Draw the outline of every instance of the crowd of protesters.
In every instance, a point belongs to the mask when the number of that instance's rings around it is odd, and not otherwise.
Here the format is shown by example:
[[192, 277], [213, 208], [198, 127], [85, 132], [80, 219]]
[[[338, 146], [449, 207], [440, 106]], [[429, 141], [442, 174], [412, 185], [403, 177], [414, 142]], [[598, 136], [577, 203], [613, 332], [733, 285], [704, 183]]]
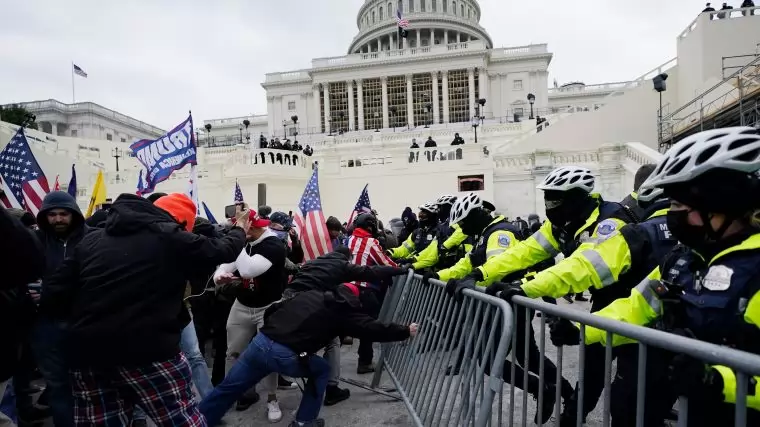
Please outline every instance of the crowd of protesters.
[[[55, 426], [146, 426], [149, 419], [158, 426], [201, 426], [218, 424], [229, 409], [245, 410], [260, 400], [256, 385], [267, 394], [266, 415], [269, 422], [278, 422], [284, 417], [278, 401], [278, 390], [296, 388], [295, 378], [304, 378], [303, 400], [290, 426], [324, 426], [318, 415], [322, 405], [333, 405], [349, 398], [349, 390], [339, 388], [341, 340], [361, 339], [359, 372], [373, 372], [372, 342], [404, 340], [417, 333], [417, 325], [384, 325], [375, 320], [382, 294], [393, 276], [405, 273], [382, 252], [387, 246], [396, 244], [372, 213], [361, 216], [350, 229], [331, 216], [327, 223], [335, 240], [335, 251], [304, 264], [304, 253], [290, 213], [272, 212], [266, 205], [255, 211], [242, 202], [226, 225], [216, 225], [196, 216], [196, 207], [186, 195], [155, 193], [147, 198], [124, 194], [86, 219], [69, 193], [55, 191], [48, 194], [37, 217], [25, 211], [0, 209], [0, 224], [7, 248], [1, 259], [7, 273], [0, 286], [0, 397], [0, 426], [37, 425], [50, 416]], [[324, 348], [325, 358], [316, 355]]]

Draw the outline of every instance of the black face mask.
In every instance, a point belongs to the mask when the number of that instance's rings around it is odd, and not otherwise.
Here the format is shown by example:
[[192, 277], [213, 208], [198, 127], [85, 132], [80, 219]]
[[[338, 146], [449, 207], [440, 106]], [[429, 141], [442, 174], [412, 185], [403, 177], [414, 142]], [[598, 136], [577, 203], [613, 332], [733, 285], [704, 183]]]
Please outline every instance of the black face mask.
[[708, 225], [697, 226], [689, 224], [688, 219], [691, 210], [685, 210], [671, 211], [667, 212], [667, 223], [668, 229], [677, 240], [686, 246], [696, 251], [702, 255], [707, 256], [711, 254], [711, 248], [715, 242], [710, 238], [709, 233]]
[[[546, 217], [551, 223], [557, 226], [562, 227], [577, 218], [578, 214], [578, 209], [569, 203], [565, 202], [547, 202]], [[558, 205], [550, 208], [551, 205], [556, 203], [561, 203]]]

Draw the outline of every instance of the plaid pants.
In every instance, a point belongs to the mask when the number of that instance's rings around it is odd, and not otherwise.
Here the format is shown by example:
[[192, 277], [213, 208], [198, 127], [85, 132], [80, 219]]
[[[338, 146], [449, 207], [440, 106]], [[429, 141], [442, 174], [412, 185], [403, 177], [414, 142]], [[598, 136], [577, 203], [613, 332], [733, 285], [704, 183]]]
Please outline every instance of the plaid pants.
[[77, 426], [119, 427], [129, 425], [132, 419], [135, 405], [139, 405], [158, 427], [206, 427], [207, 423], [200, 413], [192, 391], [191, 371], [187, 359], [180, 353], [175, 357], [169, 360], [136, 367], [115, 367], [104, 370], [72, 370], [71, 374], [74, 399], [74, 421]]

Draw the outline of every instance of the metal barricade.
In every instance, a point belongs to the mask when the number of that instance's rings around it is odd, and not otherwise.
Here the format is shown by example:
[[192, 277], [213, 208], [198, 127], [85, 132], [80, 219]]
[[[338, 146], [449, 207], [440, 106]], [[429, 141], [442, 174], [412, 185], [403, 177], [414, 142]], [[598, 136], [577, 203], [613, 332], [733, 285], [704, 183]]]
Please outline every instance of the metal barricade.
[[[510, 344], [508, 337], [512, 335], [512, 310], [506, 302], [480, 292], [466, 290], [460, 302], [446, 295], [444, 282], [431, 280], [429, 285], [422, 284], [421, 276], [410, 273], [405, 283], [397, 283], [387, 295], [379, 317], [383, 322], [416, 323], [420, 325], [418, 334], [413, 340], [382, 345], [378, 365], [372, 383], [373, 388], [378, 386], [383, 370], [387, 373], [410, 413], [415, 426], [491, 426], [494, 397], [502, 395], [503, 383], [501, 375]], [[501, 403], [496, 415], [501, 425]], [[493, 377], [488, 376], [491, 372], [499, 373]]]
[[[648, 372], [648, 353], [653, 350], [686, 355], [713, 365], [722, 365], [733, 369], [736, 375], [735, 427], [747, 427], [747, 386], [751, 377], [760, 375], [760, 356], [753, 354], [680, 336], [649, 328], [629, 324], [597, 316], [577, 309], [559, 306], [524, 297], [515, 297], [512, 302], [515, 306], [513, 324], [517, 325], [517, 315], [525, 315], [525, 331], [517, 331], [511, 336], [512, 348], [517, 348], [518, 334], [525, 338], [524, 360], [519, 364], [523, 371], [523, 384], [527, 384], [529, 375], [538, 375], [540, 384], [537, 410], [542, 407], [546, 380], [544, 373], [547, 351], [546, 345], [547, 315], [576, 322], [580, 325], [580, 341], [584, 342], [586, 324], [606, 331], [606, 345], [597, 344], [599, 350], [604, 349], [603, 393], [600, 399], [603, 403], [601, 425], [610, 426], [613, 358], [612, 335], [621, 335], [637, 342], [625, 346], [637, 346], [635, 370], [636, 374], [635, 427], [645, 427], [645, 411], [654, 399], [647, 400], [647, 378], [651, 377], [652, 372]], [[577, 379], [577, 407], [575, 425], [579, 427], [583, 424], [584, 381], [587, 377], [584, 367], [590, 346], [579, 345], [578, 350]], [[554, 422], [546, 425], [560, 426], [561, 387], [563, 376], [563, 347], [556, 347], [555, 361], [557, 365]], [[529, 340], [533, 333], [527, 329], [537, 326], [538, 346], [540, 355], [538, 373], [529, 364]], [[509, 426], [514, 426], [516, 352], [512, 351], [511, 358], [510, 389]], [[680, 395], [677, 407], [678, 411], [677, 426], [682, 427], [688, 426], [688, 398]], [[522, 392], [521, 425], [526, 427], [528, 418], [527, 393]], [[543, 313], [538, 321], [533, 321], [534, 311]], [[589, 369], [602, 369], [602, 366], [593, 366]], [[588, 425], [599, 425], [589, 420]], [[671, 407], [674, 402], [664, 402]], [[539, 420], [539, 425], [548, 420]], [[528, 373], [532, 368], [534, 373]]]

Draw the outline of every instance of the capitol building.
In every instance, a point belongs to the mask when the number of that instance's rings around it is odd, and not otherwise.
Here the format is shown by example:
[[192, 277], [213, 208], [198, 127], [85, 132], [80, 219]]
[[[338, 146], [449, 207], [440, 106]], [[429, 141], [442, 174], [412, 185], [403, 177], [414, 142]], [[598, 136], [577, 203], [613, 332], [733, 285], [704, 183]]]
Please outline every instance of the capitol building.
[[[313, 169], [318, 168], [324, 214], [347, 219], [364, 185], [369, 184], [370, 200], [384, 221], [400, 215], [405, 206], [417, 206], [445, 193], [460, 194], [476, 190], [508, 217], [544, 212], [542, 194], [535, 188], [554, 167], [573, 164], [590, 168], [597, 177], [596, 190], [609, 200], [619, 200], [632, 190], [633, 175], [640, 165], [656, 161], [661, 151], [680, 138], [701, 129], [736, 124], [757, 125], [760, 112], [760, 11], [735, 10], [722, 19], [699, 13], [686, 29], [673, 28], [673, 38], [661, 42], [676, 44], [677, 58], [663, 58], [661, 67], [636, 69], [630, 81], [586, 85], [581, 82], [548, 82], [552, 53], [546, 44], [499, 47], [479, 21], [484, 11], [476, 0], [400, 0], [403, 18], [409, 21], [406, 37], [399, 38], [395, 0], [366, 0], [356, 14], [357, 32], [340, 56], [312, 59], [310, 68], [268, 73], [261, 83], [267, 98], [267, 114], [197, 120], [199, 196], [219, 219], [225, 205], [231, 204], [236, 180], [250, 204], [270, 204], [275, 210], [294, 211]], [[129, 136], [153, 134], [156, 128], [130, 118], [135, 128], [113, 122], [104, 128], [119, 130], [110, 138], [98, 133], [72, 133], [65, 114], [50, 119], [56, 126], [27, 131], [36, 156], [51, 183], [57, 174], [67, 183], [72, 163], [76, 164], [79, 181], [78, 201], [85, 207], [97, 171], [105, 171], [109, 195], [135, 191], [140, 165], [129, 153]], [[314, 155], [259, 147], [259, 137], [289, 139], [313, 147]], [[158, 190], [184, 192], [188, 185], [188, 166], [158, 186]], [[0, 142], [9, 140], [16, 127], [0, 121]], [[667, 73], [667, 90], [655, 92], [652, 79]], [[94, 116], [87, 129], [99, 129], [100, 116]], [[450, 146], [456, 133], [464, 139], [464, 145]], [[435, 149], [422, 147], [429, 137], [438, 143]], [[422, 149], [409, 148], [414, 139]], [[108, 120], [123, 119], [114, 114]]]

